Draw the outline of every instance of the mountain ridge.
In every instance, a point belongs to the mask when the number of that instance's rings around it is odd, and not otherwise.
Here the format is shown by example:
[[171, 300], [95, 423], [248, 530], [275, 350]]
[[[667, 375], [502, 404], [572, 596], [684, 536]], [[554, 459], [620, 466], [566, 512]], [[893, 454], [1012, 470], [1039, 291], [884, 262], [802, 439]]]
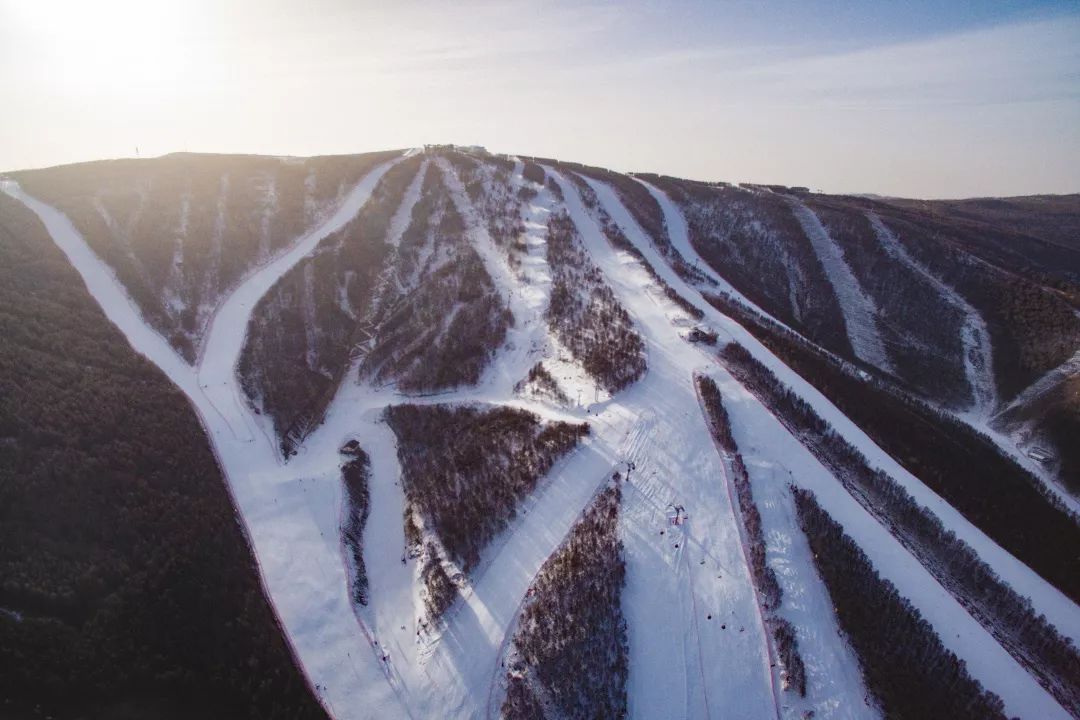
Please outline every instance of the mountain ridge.
[[[1004, 641], [992, 618], [972, 612], [964, 590], [907, 553], [893, 523], [869, 514], [781, 417], [781, 409], [715, 356], [718, 347], [742, 347], [820, 415], [819, 419], [941, 523], [1000, 581], [1032, 597], [1017, 612], [1045, 615], [1060, 634], [1045, 641], [1067, 657], [1080, 631], [1073, 590], [1015, 546], [1000, 545], [1003, 530], [1042, 531], [1026, 514], [997, 525], [940, 496], [931, 476], [942, 464], [922, 441], [901, 454], [856, 412], [849, 418], [830, 378], [754, 327], [777, 319], [806, 349], [850, 364], [853, 387], [873, 381], [933, 408], [919, 423], [963, 423], [995, 454], [994, 482], [1012, 482], [1078, 533], [1072, 469], [1065, 455], [1044, 466], [1024, 454], [1048, 438], [1039, 413], [998, 425], [992, 411], [1067, 364], [1080, 343], [1073, 297], [1080, 267], [1032, 255], [1029, 267], [1007, 270], [1009, 228], [989, 242], [972, 236], [967, 220], [956, 226], [857, 198], [626, 175], [578, 164], [441, 148], [303, 162], [311, 182], [292, 180], [280, 159], [260, 158], [257, 173], [227, 166], [217, 178], [211, 244], [181, 233], [185, 192], [177, 189], [148, 206], [156, 177], [79, 177], [78, 167], [16, 173], [2, 188], [37, 212], [56, 241], [79, 250], [72, 261], [103, 304], [135, 345], [163, 368], [198, 409], [250, 533], [273, 606], [321, 703], [334, 718], [444, 713], [464, 717], [486, 717], [509, 686], [518, 700], [503, 707], [588, 715], [600, 707], [570, 703], [561, 679], [514, 664], [510, 676], [499, 669], [507, 645], [534, 636], [554, 645], [517, 657], [556, 658], [574, 624], [546, 633], [510, 632], [542, 568], [545, 603], [599, 590], [579, 575], [546, 563], [570, 536], [611, 526], [583, 520], [595, 494], [615, 482], [618, 537], [594, 544], [626, 562], [619, 612], [629, 631], [625, 685], [616, 672], [604, 706], [651, 714], [676, 704], [675, 716], [709, 716], [718, 706], [759, 715], [905, 713], [893, 702], [902, 679], [859, 675], [872, 630], [838, 625], [827, 599], [839, 586], [816, 574], [795, 504], [812, 491], [817, 504], [939, 639], [941, 663], [960, 661], [965, 708], [1003, 706], [1008, 714], [1075, 715], [1080, 691], [1067, 672], [1034, 669], [1035, 638], [1021, 634]], [[518, 499], [503, 530], [482, 534], [466, 568], [445, 553], [449, 529], [417, 513], [402, 523], [404, 457], [382, 414], [407, 405], [474, 406], [479, 403], [529, 411], [545, 422], [588, 423], [589, 434]], [[736, 531], [749, 515], [715, 485], [725, 471], [696, 400], [694, 378], [702, 370], [716, 382], [742, 452], [765, 534]], [[789, 594], [813, 597], [811, 613], [781, 603], [778, 611], [807, 662], [806, 695], [773, 694], [789, 673], [772, 661], [780, 637], [747, 620], [760, 614], [759, 581], [746, 562], [753, 552], [774, 565]], [[933, 334], [940, 308], [953, 307], [946, 286], [986, 323], [999, 402], [981, 406], [962, 372], [941, 386], [929, 381], [947, 365], [972, 367], [962, 347]], [[243, 380], [254, 367], [270, 388], [303, 371], [326, 378], [319, 387], [299, 387], [278, 404], [285, 411], [316, 407], [295, 435]], [[343, 541], [340, 447], [354, 439], [370, 458], [370, 472], [350, 476], [349, 496], [370, 487], [370, 507], [348, 525], [352, 550]], [[859, 356], [850, 343], [839, 288], [862, 300], [889, 357]], [[206, 330], [171, 334], [170, 288], [196, 288]], [[257, 311], [289, 350], [240, 359], [261, 340], [247, 329]], [[894, 324], [880, 299], [890, 284], [907, 292]], [[888, 253], [867, 214], [873, 211], [908, 257]], [[285, 218], [280, 242], [272, 231], [282, 201], [302, 210], [303, 223]], [[97, 202], [105, 192], [126, 193], [125, 217]], [[813, 242], [792, 209], [824, 219]], [[351, 573], [363, 567], [367, 603], [354, 600]], [[414, 388], [400, 380], [413, 367], [437, 380]], [[463, 455], [456, 467], [464, 483], [481, 467]], [[435, 614], [421, 611], [437, 588], [449, 594]], [[1048, 548], [1047, 559], [1067, 575], [1070, 559]], [[526, 389], [541, 378], [558, 392], [534, 393]], [[364, 371], [371, 356], [394, 371]], [[231, 282], [218, 282], [219, 267], [235, 267]], [[487, 322], [504, 333], [472, 335]], [[362, 552], [363, 564], [342, 561], [348, 552]], [[504, 452], [524, 462], [519, 442]], [[368, 231], [350, 230], [368, 212]], [[157, 246], [173, 236], [172, 256]]]

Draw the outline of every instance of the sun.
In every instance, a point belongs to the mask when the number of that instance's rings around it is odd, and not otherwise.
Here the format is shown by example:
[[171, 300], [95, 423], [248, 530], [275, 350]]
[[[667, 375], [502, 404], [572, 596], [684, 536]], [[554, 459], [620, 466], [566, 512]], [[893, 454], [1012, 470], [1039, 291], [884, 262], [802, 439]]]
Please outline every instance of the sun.
[[123, 91], [127, 93], [172, 93], [181, 87], [201, 60], [193, 46], [196, 36], [196, 3], [176, 0], [9, 0], [4, 2], [5, 14], [36, 42], [47, 58], [48, 70], [54, 81], [72, 91], [90, 95]]

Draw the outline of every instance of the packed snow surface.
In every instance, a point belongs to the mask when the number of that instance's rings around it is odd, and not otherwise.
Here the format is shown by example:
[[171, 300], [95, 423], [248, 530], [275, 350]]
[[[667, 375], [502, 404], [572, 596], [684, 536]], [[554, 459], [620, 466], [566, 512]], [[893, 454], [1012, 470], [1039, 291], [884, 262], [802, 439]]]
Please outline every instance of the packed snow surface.
[[[265, 588], [309, 681], [333, 718], [492, 717], [502, 702], [502, 659], [528, 588], [594, 496], [616, 469], [626, 477], [620, 521], [628, 572], [623, 598], [630, 649], [629, 704], [631, 717], [796, 718], [813, 709], [817, 718], [874, 718], [854, 657], [838, 633], [827, 594], [816, 574], [785, 486], [792, 481], [813, 490], [826, 508], [938, 631], [945, 644], [966, 661], [970, 673], [1003, 699], [1008, 713], [1030, 718], [1067, 717], [1060, 707], [771, 414], [716, 363], [712, 351], [685, 343], [673, 318], [680, 314], [635, 258], [611, 247], [571, 183], [552, 171], [589, 254], [647, 341], [649, 371], [628, 390], [596, 403], [561, 407], [516, 396], [514, 386], [537, 361], [557, 364], [559, 349], [550, 338], [544, 316], [551, 285], [544, 248], [545, 224], [557, 201], [546, 187], [522, 206], [527, 254], [516, 268], [489, 236], [451, 167], [438, 161], [428, 168], [443, 173], [474, 245], [516, 319], [507, 341], [476, 386], [428, 397], [405, 397], [392, 387], [372, 388], [348, 373], [323, 422], [288, 463], [282, 463], [271, 427], [243, 400], [235, 370], [253, 308], [277, 280], [358, 212], [393, 161], [372, 171], [348, 194], [333, 215], [238, 285], [215, 311], [199, 363], [192, 369], [143, 319], [110, 268], [95, 255], [65, 216], [6, 182], [1, 189], [33, 209], [84, 279], [92, 295], [137, 351], [154, 361], [192, 401], [212, 441], [253, 547]], [[547, 420], [587, 421], [593, 431], [580, 448], [558, 463], [521, 507], [511, 526], [492, 542], [439, 632], [420, 632], [419, 568], [404, 556], [403, 493], [394, 434], [380, 417], [387, 404], [399, 403], [480, 402], [525, 407]], [[592, 183], [603, 206], [668, 283], [704, 311], [707, 324], [747, 347], [875, 463], [897, 478], [1067, 635], [1080, 637], [1080, 616], [1071, 602], [998, 547], [887, 456], [830, 403], [674, 273], [607, 185]], [[794, 623], [807, 668], [809, 697], [802, 701], [779, 689], [779, 668], [769, 667], [773, 653], [752, 586], [723, 460], [716, 451], [694, 395], [693, 372], [707, 372], [719, 383], [747, 464], [766, 533], [768, 558], [786, 594], [779, 612]], [[371, 598], [367, 606], [352, 605], [339, 531], [343, 505], [338, 448], [354, 437], [371, 456], [371, 512], [363, 535]], [[676, 247], [689, 261], [695, 258], [676, 210], [663, 194], [651, 189], [660, 201]], [[567, 397], [593, 399], [594, 386], [583, 374], [557, 374]], [[390, 225], [391, 244], [401, 236], [418, 195], [413, 187]], [[673, 504], [685, 507], [688, 521], [673, 528], [667, 514]], [[855, 314], [870, 312], [861, 298], [849, 298]], [[518, 187], [524, 182], [518, 162], [512, 177]]]

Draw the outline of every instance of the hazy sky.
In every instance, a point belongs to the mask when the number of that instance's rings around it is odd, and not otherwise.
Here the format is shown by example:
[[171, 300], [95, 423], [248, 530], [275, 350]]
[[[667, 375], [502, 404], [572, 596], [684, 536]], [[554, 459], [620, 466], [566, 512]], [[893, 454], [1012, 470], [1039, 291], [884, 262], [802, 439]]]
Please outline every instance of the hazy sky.
[[358, 0], [70, 0], [0, 0], [0, 170], [112, 157], [156, 155], [178, 150], [286, 154], [342, 153], [443, 142], [486, 145], [491, 150], [552, 156], [627, 170], [654, 171], [695, 178], [807, 185], [824, 190], [939, 197], [1080, 191], [1080, 5], [1075, 2], [843, 2], [775, 2], [744, 0], [672, 3], [644, 0], [606, 3], [480, 2], [369, 2]]

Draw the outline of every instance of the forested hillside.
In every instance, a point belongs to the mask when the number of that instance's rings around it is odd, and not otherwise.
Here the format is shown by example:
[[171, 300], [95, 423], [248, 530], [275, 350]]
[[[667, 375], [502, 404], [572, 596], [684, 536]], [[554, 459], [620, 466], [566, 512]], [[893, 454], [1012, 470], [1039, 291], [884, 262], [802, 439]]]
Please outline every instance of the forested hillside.
[[710, 184], [649, 175], [644, 177], [669, 194], [686, 216], [691, 244], [707, 263], [741, 292], [766, 311], [831, 350], [846, 357], [853, 355], [845, 330], [844, 318], [824, 270], [786, 200], [779, 194], [753, 188], [739, 188], [724, 183]]
[[252, 268], [271, 257], [329, 214], [356, 182], [374, 166], [400, 153], [392, 151], [367, 154], [301, 158], [181, 153], [150, 159], [100, 161], [14, 173], [15, 177], [26, 190], [65, 212], [96, 252], [111, 265], [148, 321], [189, 361], [197, 355], [208, 321], [222, 294]]
[[190, 405], [157, 368], [133, 352], [120, 332], [105, 318], [76, 273], [31, 212], [0, 193], [0, 448], [0, 716], [71, 718], [325, 718], [304, 682], [260, 586], [257, 570], [214, 457]]

